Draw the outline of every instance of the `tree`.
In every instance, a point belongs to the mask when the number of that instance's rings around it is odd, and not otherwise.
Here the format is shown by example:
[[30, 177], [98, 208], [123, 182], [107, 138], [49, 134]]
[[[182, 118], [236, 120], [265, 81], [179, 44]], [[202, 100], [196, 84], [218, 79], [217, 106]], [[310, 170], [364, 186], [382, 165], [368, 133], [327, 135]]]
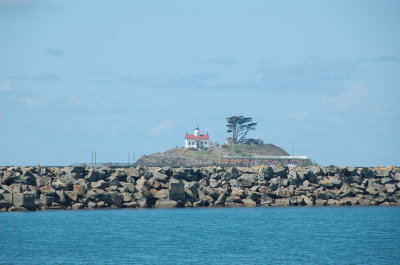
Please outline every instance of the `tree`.
[[228, 124], [226, 125], [228, 128], [227, 132], [232, 134], [232, 140], [234, 144], [241, 142], [244, 140], [249, 131], [254, 130], [257, 123], [252, 123], [252, 118], [248, 117], [240, 116], [230, 116], [232, 117], [226, 118]]

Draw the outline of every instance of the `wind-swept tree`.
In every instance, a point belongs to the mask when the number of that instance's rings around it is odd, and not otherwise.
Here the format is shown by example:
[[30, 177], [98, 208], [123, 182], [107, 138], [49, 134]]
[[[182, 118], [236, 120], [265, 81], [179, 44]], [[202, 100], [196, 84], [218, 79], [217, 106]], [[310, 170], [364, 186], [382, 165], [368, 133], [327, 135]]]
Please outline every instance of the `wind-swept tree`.
[[252, 118], [248, 117], [240, 116], [232, 116], [228, 118], [226, 118], [228, 124], [226, 125], [228, 128], [227, 132], [232, 134], [232, 142], [235, 144], [243, 141], [248, 133], [249, 131], [254, 130], [257, 123], [252, 122]]

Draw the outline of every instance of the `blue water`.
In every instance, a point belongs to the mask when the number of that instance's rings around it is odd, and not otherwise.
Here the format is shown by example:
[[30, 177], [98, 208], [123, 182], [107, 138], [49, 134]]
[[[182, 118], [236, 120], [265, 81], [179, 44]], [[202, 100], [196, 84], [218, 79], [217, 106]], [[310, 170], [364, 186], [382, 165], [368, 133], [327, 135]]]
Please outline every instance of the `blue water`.
[[289, 207], [285, 208], [227, 208], [193, 209], [95, 210], [26, 212], [0, 213], [0, 264], [7, 264], [400, 264], [400, 207]]

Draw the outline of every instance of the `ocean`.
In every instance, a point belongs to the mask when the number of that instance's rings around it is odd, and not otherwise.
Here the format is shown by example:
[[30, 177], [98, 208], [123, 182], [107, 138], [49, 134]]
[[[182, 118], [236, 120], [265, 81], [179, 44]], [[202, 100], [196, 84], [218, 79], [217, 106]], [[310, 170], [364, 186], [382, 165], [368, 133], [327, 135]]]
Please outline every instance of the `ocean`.
[[10, 212], [0, 213], [0, 264], [400, 264], [400, 207], [271, 207], [263, 208], [140, 209], [86, 210], [70, 210], [27, 212]]

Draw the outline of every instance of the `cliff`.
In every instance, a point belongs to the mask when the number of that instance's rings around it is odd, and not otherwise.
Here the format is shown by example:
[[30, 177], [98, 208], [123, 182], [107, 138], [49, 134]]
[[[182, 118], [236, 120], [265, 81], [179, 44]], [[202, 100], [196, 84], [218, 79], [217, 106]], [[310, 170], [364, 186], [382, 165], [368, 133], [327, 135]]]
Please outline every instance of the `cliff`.
[[118, 169], [106, 168], [72, 167], [58, 168], [18, 167], [0, 167], [0, 211], [17, 211], [59, 209], [129, 208], [215, 207], [296, 206], [384, 205], [400, 205], [400, 168], [389, 167], [383, 168], [322, 167], [318, 166], [290, 168], [284, 166], [272, 167], [238, 168], [234, 167], [226, 168], [215, 167], [201, 168], [150, 168], [139, 166], [135, 168]]

